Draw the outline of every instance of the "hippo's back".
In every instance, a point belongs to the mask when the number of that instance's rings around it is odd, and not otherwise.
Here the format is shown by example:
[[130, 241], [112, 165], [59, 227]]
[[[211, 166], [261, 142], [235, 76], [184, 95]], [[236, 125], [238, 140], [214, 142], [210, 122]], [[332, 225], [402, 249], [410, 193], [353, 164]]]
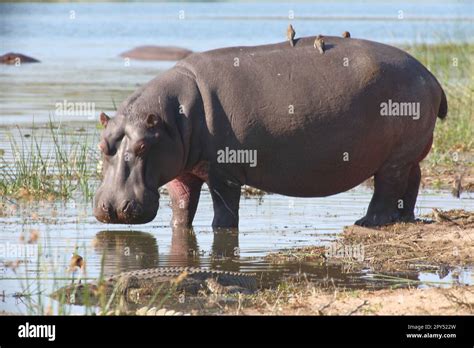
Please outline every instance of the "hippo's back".
[[[323, 55], [313, 46], [315, 37], [297, 39], [294, 48], [288, 42], [252, 47], [234, 47], [193, 54], [177, 64], [176, 69], [186, 70], [194, 76], [203, 99], [208, 129], [214, 146], [209, 152], [214, 153], [220, 147], [257, 149], [259, 165], [255, 168], [244, 168], [247, 184], [269, 191], [296, 196], [306, 195], [311, 196], [328, 195], [349, 189], [371, 176], [396, 151], [404, 151], [403, 146], [410, 147], [414, 154], [428, 142], [433, 130], [442, 92], [435, 78], [417, 60], [397, 48], [365, 40], [331, 37], [324, 37], [326, 49]], [[406, 119], [381, 117], [381, 104], [390, 100], [420, 103], [422, 117], [415, 123]], [[311, 178], [323, 180], [313, 191], [301, 186], [300, 182], [308, 182]], [[286, 176], [295, 180], [282, 190], [280, 183]], [[341, 160], [344, 153], [350, 153], [350, 161], [344, 164]], [[322, 178], [332, 177], [330, 182], [326, 182]], [[402, 139], [409, 139], [400, 147]]]
[[[224, 109], [236, 114], [255, 115], [263, 122], [268, 121], [272, 122], [276, 114], [282, 116], [287, 115], [291, 105], [295, 113], [303, 118], [334, 118], [341, 114], [338, 109], [353, 103], [355, 97], [361, 102], [365, 101], [364, 94], [371, 100], [372, 88], [378, 89], [380, 83], [403, 84], [413, 87], [412, 80], [422, 78], [428, 85], [436, 80], [418, 61], [406, 53], [394, 47], [365, 40], [331, 37], [324, 37], [326, 49], [324, 54], [320, 54], [313, 44], [316, 37], [306, 37], [297, 40], [294, 48], [288, 42], [250, 47], [231, 47], [193, 54], [176, 65], [180, 68], [185, 68], [193, 73], [203, 96], [217, 96]], [[272, 110], [268, 114], [271, 119], [266, 121], [267, 114], [261, 110]]]

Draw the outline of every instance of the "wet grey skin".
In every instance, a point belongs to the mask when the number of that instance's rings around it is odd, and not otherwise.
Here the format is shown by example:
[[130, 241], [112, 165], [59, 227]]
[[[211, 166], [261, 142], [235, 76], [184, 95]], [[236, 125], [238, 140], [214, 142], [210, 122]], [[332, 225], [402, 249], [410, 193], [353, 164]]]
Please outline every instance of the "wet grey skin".
[[18, 53], [15, 53], [11, 52], [0, 56], [0, 64], [14, 64], [21, 63], [19, 64], [28, 63], [39, 63], [40, 61], [34, 58]]
[[140, 46], [125, 52], [119, 56], [126, 58], [142, 60], [155, 60], [172, 61], [176, 61], [184, 58], [188, 56], [193, 52], [190, 50], [178, 47], [154, 46]]
[[[142, 87], [124, 101], [112, 119], [102, 114], [103, 130], [100, 143], [104, 158], [103, 181], [96, 193], [94, 213], [98, 220], [108, 223], [140, 224], [154, 220], [159, 204], [158, 188], [167, 184], [173, 211], [172, 226], [191, 226], [199, 200], [202, 184], [207, 183], [213, 202], [213, 227], [238, 227], [241, 186], [248, 185], [268, 192], [297, 197], [322, 197], [346, 191], [375, 176], [374, 193], [365, 217], [357, 221], [358, 225], [377, 226], [399, 221], [412, 221], [420, 180], [420, 162], [430, 150], [437, 117], [444, 118], [447, 113], [446, 96], [436, 78], [418, 61], [403, 51], [384, 44], [358, 39], [325, 36], [325, 54], [314, 54], [314, 37], [299, 38], [292, 48], [287, 42], [253, 47], [234, 47], [193, 54]], [[419, 103], [419, 117], [381, 116], [381, 104], [390, 102]], [[256, 151], [257, 163], [218, 163], [218, 151], [227, 149]]]
[[98, 281], [87, 283], [72, 284], [59, 289], [51, 294], [52, 298], [71, 304], [82, 305], [87, 303], [96, 304], [102, 297], [108, 299], [112, 295], [131, 303], [147, 303], [154, 295], [158, 298], [165, 295], [185, 293], [187, 295], [199, 295], [200, 293], [222, 295], [227, 295], [236, 293], [251, 294], [257, 290], [257, 283], [255, 274], [212, 270], [194, 267], [160, 267], [126, 272], [106, 278], [102, 282]]

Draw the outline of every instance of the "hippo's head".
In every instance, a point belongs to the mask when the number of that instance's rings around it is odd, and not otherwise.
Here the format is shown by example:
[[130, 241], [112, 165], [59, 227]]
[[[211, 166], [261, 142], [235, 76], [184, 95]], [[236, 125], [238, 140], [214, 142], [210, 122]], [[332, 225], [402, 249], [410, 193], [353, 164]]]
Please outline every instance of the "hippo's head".
[[163, 115], [149, 110], [134, 111], [134, 115], [127, 114], [127, 108], [119, 109], [115, 118], [110, 118], [102, 112], [99, 119], [104, 127], [98, 147], [102, 153], [103, 168], [102, 166], [103, 180], [95, 195], [94, 214], [99, 221], [107, 223], [115, 223], [134, 224], [147, 223], [155, 218], [159, 205], [159, 197], [158, 188], [175, 177], [182, 167], [183, 149], [178, 132], [165, 123]]

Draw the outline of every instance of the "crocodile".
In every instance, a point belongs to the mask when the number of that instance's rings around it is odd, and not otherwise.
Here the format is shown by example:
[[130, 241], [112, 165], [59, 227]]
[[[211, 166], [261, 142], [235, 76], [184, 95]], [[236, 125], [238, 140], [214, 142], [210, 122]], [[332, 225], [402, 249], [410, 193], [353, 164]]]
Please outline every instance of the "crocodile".
[[52, 299], [63, 300], [70, 304], [81, 305], [86, 303], [95, 304], [101, 299], [109, 299], [113, 296], [117, 298], [123, 299], [127, 302], [138, 303], [148, 302], [150, 299], [157, 298], [172, 294], [195, 296], [202, 294], [209, 294], [224, 295], [237, 293], [250, 294], [257, 290], [257, 283], [255, 274], [215, 270], [193, 267], [159, 267], [125, 272], [102, 279], [86, 283], [75, 283], [63, 287], [51, 294]]

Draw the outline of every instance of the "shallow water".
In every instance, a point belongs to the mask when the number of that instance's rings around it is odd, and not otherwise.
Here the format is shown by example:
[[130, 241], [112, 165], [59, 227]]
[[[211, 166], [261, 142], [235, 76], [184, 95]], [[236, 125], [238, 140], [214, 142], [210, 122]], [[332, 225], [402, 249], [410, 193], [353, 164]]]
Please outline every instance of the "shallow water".
[[[90, 4], [0, 4], [0, 54], [10, 51], [20, 52], [40, 59], [42, 63], [0, 67], [0, 163], [9, 167], [13, 159], [9, 135], [19, 143], [29, 144], [32, 120], [42, 125], [50, 118], [68, 134], [69, 144], [84, 142], [89, 136], [92, 140], [89, 160], [97, 160], [95, 124], [86, 116], [60, 116], [55, 114], [56, 102], [93, 102], [96, 114], [102, 110], [111, 112], [134, 89], [172, 66], [173, 62], [132, 62], [128, 66], [118, 54], [138, 45], [176, 45], [199, 51], [226, 46], [259, 44], [283, 41], [288, 20], [288, 10], [294, 10], [296, 19], [292, 21], [299, 36], [319, 34], [338, 35], [347, 29], [356, 37], [395, 44], [420, 42], [429, 43], [472, 40], [466, 33], [473, 31], [471, 1], [425, 1], [415, 2], [370, 1], [360, 5], [346, 1], [293, 4], [277, 3], [191, 3], [130, 4], [124, 3]], [[141, 226], [103, 225], [92, 216], [92, 202], [82, 200], [18, 203], [2, 198], [11, 209], [0, 220], [0, 310], [25, 313], [39, 311], [26, 305], [55, 304], [47, 296], [54, 289], [71, 281], [71, 275], [66, 270], [72, 253], [76, 251], [86, 259], [87, 278], [97, 278], [101, 272], [101, 259], [105, 274], [150, 267], [188, 265], [247, 272], [256, 272], [264, 287], [275, 285], [284, 280], [304, 277], [325, 287], [378, 288], [407, 285], [403, 278], [420, 281], [414, 286], [445, 286], [474, 283], [472, 269], [423, 270], [397, 275], [400, 279], [382, 280], [369, 269], [356, 272], [336, 266], [323, 266], [308, 262], [272, 264], [264, 258], [269, 253], [285, 249], [313, 245], [327, 246], [336, 239], [344, 226], [350, 225], [364, 214], [371, 196], [371, 189], [361, 187], [327, 198], [292, 198], [268, 194], [260, 198], [242, 198], [240, 233], [215, 233], [210, 226], [212, 219], [212, 204], [207, 189], [202, 193], [193, 231], [173, 231], [169, 226], [171, 211], [167, 196], [163, 196], [157, 218], [152, 222]], [[464, 193], [459, 200], [442, 191], [422, 190], [417, 206], [417, 215], [431, 212], [431, 208], [474, 210], [474, 194]], [[45, 156], [54, 150], [47, 128], [41, 125], [33, 133], [45, 139], [40, 146]], [[39, 233], [39, 241], [28, 244], [31, 232]], [[84, 313], [84, 307], [69, 307], [71, 313]], [[9, 263], [17, 260], [26, 261], [13, 270]], [[21, 292], [34, 294], [29, 300], [16, 295]], [[406, 20], [397, 19], [400, 10], [404, 11]], [[178, 19], [180, 9], [185, 11], [185, 20]], [[14, 127], [15, 123], [21, 126], [22, 134]], [[75, 19], [70, 19], [71, 11], [75, 11]], [[30, 252], [26, 257], [17, 253]]]
[[[56, 103], [69, 102], [95, 102], [95, 110], [112, 112], [119, 103], [139, 85], [148, 81], [173, 65], [173, 62], [131, 61], [129, 65], [118, 54], [140, 45], [172, 45], [200, 51], [229, 46], [265, 44], [284, 41], [289, 11], [293, 11], [295, 19], [291, 20], [299, 37], [321, 34], [338, 36], [348, 29], [354, 37], [393, 44], [471, 41], [474, 27], [471, 1], [435, 0], [413, 2], [373, 1], [359, 3], [348, 1], [301, 3], [129, 3], [65, 3], [0, 4], [0, 53], [18, 52], [40, 59], [40, 64], [24, 64], [20, 67], [0, 65], [0, 124], [30, 123], [33, 117], [38, 122], [46, 122], [56, 109]], [[62, 120], [85, 121], [89, 116], [63, 116]], [[184, 19], [179, 19], [180, 11], [184, 11]], [[403, 11], [403, 19], [398, 19], [399, 11]]]
[[[75, 250], [86, 259], [87, 278], [98, 278], [101, 271], [101, 260], [104, 255], [103, 273], [109, 275], [123, 271], [161, 266], [197, 266], [227, 270], [257, 273], [264, 287], [274, 285], [283, 280], [304, 277], [325, 287], [337, 286], [351, 288], [380, 288], [405, 285], [404, 279], [419, 280], [418, 286], [449, 286], [453, 284], [474, 284], [472, 269], [449, 269], [442, 271], [427, 271], [398, 274], [399, 280], [381, 280], [368, 269], [359, 273], [336, 266], [323, 266], [309, 262], [297, 263], [271, 264], [264, 258], [268, 253], [290, 248], [314, 245], [328, 246], [336, 238], [344, 226], [351, 224], [364, 213], [371, 195], [371, 190], [361, 186], [352, 190], [327, 198], [290, 198], [278, 195], [266, 195], [261, 198], [243, 198], [241, 202], [241, 221], [239, 232], [214, 233], [210, 225], [212, 218], [212, 208], [210, 196], [207, 190], [203, 191], [194, 226], [194, 233], [181, 230], [172, 231], [169, 225], [171, 214], [168, 197], [163, 195], [157, 218], [152, 222], [141, 226], [105, 225], [96, 221], [92, 214], [91, 203], [61, 202], [21, 203], [8, 215], [0, 218], [0, 245], [10, 253], [1, 258], [1, 290], [5, 291], [4, 302], [0, 301], [0, 309], [12, 312], [26, 312], [26, 307], [14, 294], [28, 289], [33, 293], [40, 291], [43, 304], [52, 302], [47, 296], [52, 289], [70, 282], [71, 275], [66, 272], [71, 254]], [[473, 194], [463, 194], [461, 199], [456, 199], [446, 192], [423, 190], [417, 204], [417, 214], [427, 214], [433, 208], [474, 210]], [[5, 266], [5, 261], [26, 260], [15, 271]], [[27, 244], [31, 231], [38, 231], [40, 238], [35, 244]], [[11, 253], [28, 251], [30, 255], [25, 258]], [[84, 313], [84, 309], [73, 307], [72, 312]], [[33, 303], [39, 299], [33, 296]], [[22, 235], [25, 242], [19, 241]], [[53, 280], [66, 277], [70, 279]]]

